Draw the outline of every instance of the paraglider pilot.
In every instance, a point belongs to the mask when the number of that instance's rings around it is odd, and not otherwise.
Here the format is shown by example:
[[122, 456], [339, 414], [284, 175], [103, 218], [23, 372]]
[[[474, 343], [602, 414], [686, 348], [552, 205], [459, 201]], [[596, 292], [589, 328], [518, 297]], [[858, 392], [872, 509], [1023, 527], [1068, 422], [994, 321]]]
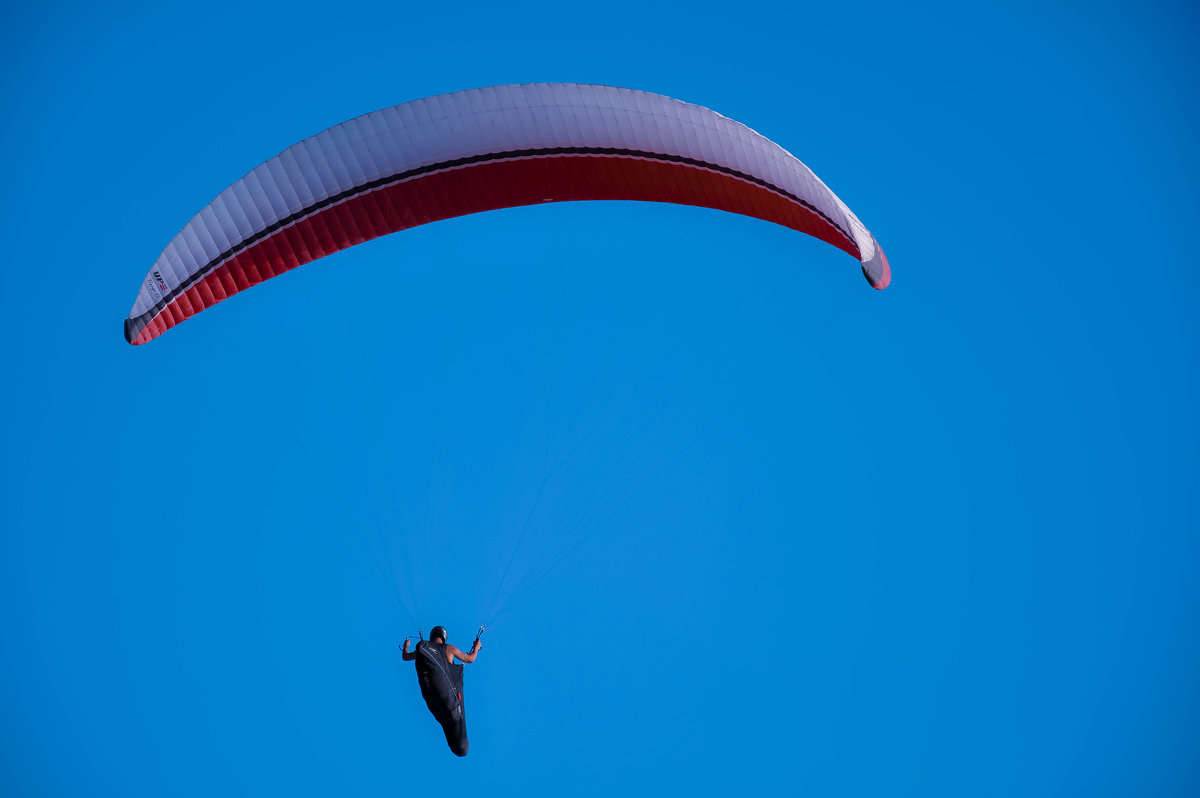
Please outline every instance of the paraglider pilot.
[[459, 757], [467, 756], [468, 747], [463, 696], [463, 663], [474, 662], [482, 645], [476, 637], [470, 651], [465, 653], [456, 647], [447, 643], [447, 632], [443, 626], [435, 626], [430, 633], [430, 639], [418, 642], [414, 650], [410, 652], [408, 639], [401, 645], [405, 662], [415, 660], [421, 693], [431, 713], [442, 726], [450, 749]]

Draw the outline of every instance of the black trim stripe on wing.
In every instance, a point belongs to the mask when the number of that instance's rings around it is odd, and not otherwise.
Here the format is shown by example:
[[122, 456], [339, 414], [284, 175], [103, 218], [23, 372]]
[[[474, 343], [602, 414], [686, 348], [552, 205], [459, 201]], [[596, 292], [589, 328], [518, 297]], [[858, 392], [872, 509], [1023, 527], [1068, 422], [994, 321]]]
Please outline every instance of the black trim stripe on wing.
[[790, 199], [824, 220], [856, 247], [853, 237], [819, 209], [794, 194], [767, 181], [731, 168], [684, 156], [608, 147], [554, 147], [482, 154], [445, 161], [372, 180], [315, 203], [259, 231], [218, 255], [164, 296], [149, 310], [135, 318], [127, 318], [125, 322], [125, 338], [131, 343], [155, 317], [179, 296], [229, 259], [280, 230], [330, 206], [390, 184], [448, 169], [492, 161], [564, 155], [591, 155], [631, 157], [685, 164], [726, 174], [758, 185]]

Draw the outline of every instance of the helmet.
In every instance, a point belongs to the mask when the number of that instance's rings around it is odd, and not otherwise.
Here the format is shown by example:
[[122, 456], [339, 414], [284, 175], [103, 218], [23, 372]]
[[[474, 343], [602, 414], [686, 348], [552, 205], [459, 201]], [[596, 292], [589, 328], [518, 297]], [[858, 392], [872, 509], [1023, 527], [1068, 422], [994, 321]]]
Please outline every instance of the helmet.
[[441, 638], [443, 642], [448, 642], [448, 635], [446, 629], [442, 626], [439, 625], [430, 630], [430, 639], [431, 641], [436, 638]]

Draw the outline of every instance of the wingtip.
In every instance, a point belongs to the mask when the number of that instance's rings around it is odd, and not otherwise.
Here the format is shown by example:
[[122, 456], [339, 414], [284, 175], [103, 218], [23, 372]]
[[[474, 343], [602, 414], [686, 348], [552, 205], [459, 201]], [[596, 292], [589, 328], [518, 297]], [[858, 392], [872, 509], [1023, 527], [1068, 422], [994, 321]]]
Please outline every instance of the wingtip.
[[126, 340], [130, 345], [137, 346], [144, 344], [155, 336], [146, 334], [148, 325], [143, 321], [131, 318], [127, 318], [124, 323], [124, 336]]
[[878, 290], [886, 289], [890, 285], [891, 279], [890, 265], [886, 256], [876, 240], [874, 257], [862, 263], [862, 271], [871, 286]]

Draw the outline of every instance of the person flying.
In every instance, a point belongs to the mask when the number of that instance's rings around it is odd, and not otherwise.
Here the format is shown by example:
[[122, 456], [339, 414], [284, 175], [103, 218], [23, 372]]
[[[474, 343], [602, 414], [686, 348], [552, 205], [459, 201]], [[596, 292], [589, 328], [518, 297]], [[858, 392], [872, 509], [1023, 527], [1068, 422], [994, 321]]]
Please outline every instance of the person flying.
[[463, 696], [463, 663], [474, 663], [481, 646], [480, 639], [476, 638], [470, 651], [465, 653], [456, 647], [447, 643], [447, 631], [440, 625], [432, 628], [429, 641], [421, 640], [410, 653], [407, 637], [402, 646], [404, 661], [415, 661], [421, 693], [431, 713], [442, 726], [449, 747], [459, 758], [468, 754], [468, 744]]

